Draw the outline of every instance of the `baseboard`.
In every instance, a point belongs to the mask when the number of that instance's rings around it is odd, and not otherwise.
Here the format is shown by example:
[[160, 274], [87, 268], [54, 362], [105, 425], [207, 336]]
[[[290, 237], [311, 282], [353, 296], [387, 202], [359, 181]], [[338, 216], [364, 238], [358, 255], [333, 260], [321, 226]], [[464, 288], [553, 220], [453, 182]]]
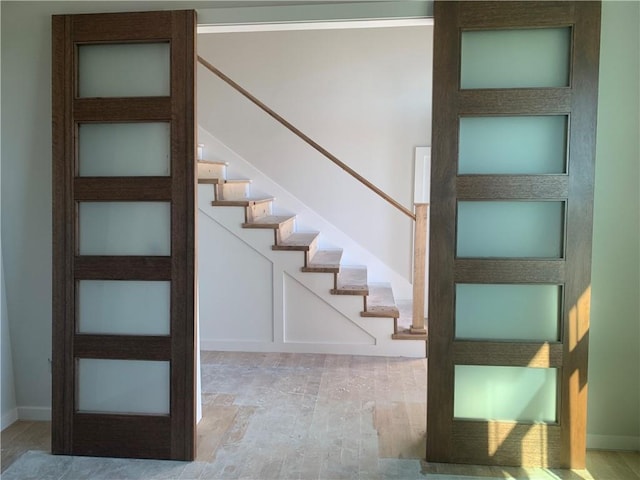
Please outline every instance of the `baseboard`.
[[1, 415], [0, 429], [3, 430], [8, 427], [16, 421], [18, 420], [18, 408], [14, 408], [9, 411]]
[[416, 341], [390, 341], [383, 349], [374, 344], [370, 345], [346, 344], [316, 343], [288, 342], [282, 343], [242, 341], [230, 341], [201, 339], [201, 350], [207, 351], [245, 352], [266, 353], [302, 353], [373, 356], [425, 358], [425, 351], [424, 342]]
[[51, 407], [18, 407], [18, 419], [22, 420], [39, 421], [51, 421]]
[[609, 450], [640, 451], [640, 437], [636, 436], [615, 436], [605, 435], [587, 434], [587, 449]]

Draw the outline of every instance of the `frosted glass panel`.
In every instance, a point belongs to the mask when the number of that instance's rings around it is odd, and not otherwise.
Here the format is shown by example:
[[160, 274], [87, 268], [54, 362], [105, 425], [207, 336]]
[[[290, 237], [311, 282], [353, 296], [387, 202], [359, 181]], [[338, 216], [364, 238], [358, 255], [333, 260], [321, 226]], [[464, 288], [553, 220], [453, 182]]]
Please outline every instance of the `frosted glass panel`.
[[133, 255], [166, 256], [170, 255], [170, 202], [81, 202], [79, 206], [79, 255]]
[[473, 419], [488, 420], [556, 422], [556, 394], [557, 369], [540, 369], [523, 367], [477, 366], [455, 365], [454, 417], [458, 419]]
[[569, 85], [571, 33], [570, 28], [551, 28], [549, 29], [529, 29], [482, 31], [466, 31], [462, 33], [461, 50], [461, 89], [486, 88], [565, 87]]
[[141, 43], [139, 44], [110, 44], [80, 45], [78, 51], [79, 64], [78, 68], [79, 97], [127, 97], [150, 96], [170, 96], [170, 43]]
[[160, 414], [168, 414], [170, 410], [170, 363], [162, 361], [114, 360], [92, 359], [79, 359], [77, 364], [78, 370], [77, 374], [78, 378], [77, 410], [89, 412], [137, 413]]
[[78, 282], [78, 331], [82, 333], [103, 334], [151, 335], [170, 335], [170, 281], [119, 281], [83, 280]]
[[460, 174], [548, 174], [565, 172], [567, 135], [567, 116], [519, 116], [517, 117], [464, 117], [460, 119], [458, 170]]
[[467, 201], [458, 203], [457, 257], [525, 257], [558, 258], [562, 256], [563, 220], [564, 202], [495, 201]]
[[455, 321], [456, 338], [463, 339], [527, 340], [534, 341], [558, 341], [558, 326], [561, 296], [561, 288], [556, 285], [508, 285], [486, 284], [456, 284]]
[[122, 123], [96, 124], [92, 123], [79, 125], [79, 176], [168, 176], [170, 172], [170, 123]]

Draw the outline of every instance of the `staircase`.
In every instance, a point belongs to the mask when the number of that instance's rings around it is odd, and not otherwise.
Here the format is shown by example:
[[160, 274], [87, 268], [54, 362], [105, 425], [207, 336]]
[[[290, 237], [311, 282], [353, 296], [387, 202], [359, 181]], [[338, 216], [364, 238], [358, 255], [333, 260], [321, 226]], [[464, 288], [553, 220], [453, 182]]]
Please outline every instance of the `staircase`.
[[393, 339], [426, 341], [426, 333], [411, 332], [413, 307], [411, 300], [396, 301], [390, 283], [368, 283], [367, 266], [353, 265], [341, 265], [343, 249], [323, 249], [318, 246], [319, 232], [297, 232], [295, 215], [273, 215], [273, 197], [252, 197], [251, 192], [251, 180], [232, 180], [227, 178], [227, 163], [222, 162], [198, 160], [198, 183], [202, 185], [211, 185], [213, 189], [213, 198], [211, 205], [215, 207], [235, 207], [244, 209], [243, 229], [272, 230], [273, 240], [272, 250], [281, 251], [302, 252], [301, 271], [311, 274], [318, 273], [329, 273], [333, 275], [333, 285], [326, 285], [332, 295], [342, 295], [361, 297], [362, 306], [361, 317], [389, 318], [393, 320]]

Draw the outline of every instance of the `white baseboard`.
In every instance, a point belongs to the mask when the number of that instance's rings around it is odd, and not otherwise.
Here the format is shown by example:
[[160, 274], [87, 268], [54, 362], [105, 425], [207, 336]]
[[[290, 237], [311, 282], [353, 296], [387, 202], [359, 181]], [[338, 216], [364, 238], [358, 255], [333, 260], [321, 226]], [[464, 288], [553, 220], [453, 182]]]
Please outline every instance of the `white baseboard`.
[[16, 421], [18, 420], [18, 410], [17, 408], [13, 408], [13, 409], [1, 415], [1, 422], [0, 429], [3, 430], [8, 427]]
[[22, 420], [39, 421], [51, 421], [51, 407], [18, 407], [18, 419]]
[[201, 339], [201, 350], [207, 351], [248, 352], [271, 353], [303, 353], [349, 355], [378, 356], [418, 358], [425, 358], [424, 342], [418, 341], [395, 341], [389, 340], [388, 344], [382, 349], [375, 344], [369, 345], [347, 344], [318, 343], [286, 342], [282, 343], [223, 340]]
[[607, 435], [587, 434], [587, 449], [611, 450], [640, 451], [640, 437], [636, 436], [615, 436]]

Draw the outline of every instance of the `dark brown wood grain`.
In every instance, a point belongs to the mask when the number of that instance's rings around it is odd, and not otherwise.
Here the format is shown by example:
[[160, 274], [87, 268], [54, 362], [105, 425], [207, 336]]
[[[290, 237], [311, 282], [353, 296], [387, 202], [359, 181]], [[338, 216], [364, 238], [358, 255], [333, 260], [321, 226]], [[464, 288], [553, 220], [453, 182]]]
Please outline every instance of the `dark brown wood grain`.
[[[429, 332], [429, 368], [427, 418], [427, 461], [520, 465], [533, 464], [584, 469], [586, 430], [586, 406], [593, 192], [600, 20], [600, 2], [450, 2], [442, 1], [435, 4], [433, 121]], [[460, 90], [460, 37], [462, 30], [567, 27], [572, 29], [573, 43], [571, 50], [570, 85], [560, 88], [492, 89]], [[551, 175], [457, 175], [459, 118], [463, 116], [521, 115], [559, 115], [568, 115], [568, 154], [565, 174]], [[562, 259], [484, 258], [455, 258], [456, 232], [456, 203], [461, 200], [533, 200], [565, 202], [565, 239]], [[453, 299], [456, 283], [517, 284], [537, 284], [558, 285], [563, 290], [559, 338], [560, 342], [544, 345], [520, 339], [511, 342], [473, 341], [455, 341], [452, 329], [455, 321]], [[558, 426], [542, 428], [521, 423], [469, 422], [454, 421], [452, 412], [454, 364], [530, 366], [559, 369]]]
[[73, 415], [74, 435], [72, 448], [75, 455], [102, 456], [132, 458], [167, 459], [171, 458], [170, 446], [171, 430], [170, 416], [144, 415], [122, 415], [78, 412]]
[[531, 367], [542, 368], [558, 368], [562, 366], [562, 343], [536, 342], [524, 342], [520, 341], [514, 342], [504, 341], [500, 342], [482, 341], [470, 341], [456, 340], [454, 344], [454, 360], [456, 365], [485, 365]]
[[196, 220], [196, 195], [197, 173], [194, 160], [196, 156], [195, 127], [196, 123], [195, 112], [196, 24], [194, 11], [178, 11], [172, 13], [171, 89], [173, 126], [171, 135], [173, 204], [171, 241], [172, 247], [171, 336], [172, 354], [171, 399], [172, 423], [171, 454], [174, 459], [193, 460], [196, 452], [195, 393], [195, 354], [196, 287], [197, 283], [195, 226]]
[[428, 356], [427, 426], [426, 459], [433, 462], [449, 462], [453, 445], [452, 435], [454, 372], [452, 341], [454, 335], [454, 272], [452, 268], [455, 256], [456, 235], [455, 218], [456, 213], [455, 184], [458, 150], [458, 116], [455, 108], [459, 77], [458, 56], [460, 37], [456, 26], [458, 22], [458, 7], [456, 3], [436, 2], [434, 8], [435, 23], [434, 37], [433, 109], [431, 180], [429, 275], [428, 339], [427, 346]]
[[169, 336], [116, 335], [102, 335], [76, 334], [74, 340], [74, 357], [79, 358], [110, 359], [164, 361], [171, 361], [171, 340]]
[[132, 32], [135, 32], [135, 42], [168, 40], [171, 35], [171, 11], [158, 11], [156, 12], [144, 12], [89, 14], [76, 15], [72, 17], [74, 41], [78, 43], [112, 43], [117, 42], [132, 43]]
[[564, 1], [494, 1], [482, 2], [470, 1], [461, 3], [460, 26], [466, 29], [525, 28], [568, 26], [573, 23], [573, 7], [572, 2]]
[[455, 272], [454, 277], [456, 283], [502, 283], [561, 284], [565, 278], [565, 262], [561, 260], [507, 259], [456, 259], [454, 265]]
[[78, 122], [108, 122], [167, 121], [171, 120], [171, 101], [169, 97], [134, 97], [130, 98], [79, 98], [74, 101], [74, 119]]
[[73, 254], [75, 244], [73, 222], [68, 220], [74, 216], [73, 197], [71, 178], [73, 174], [74, 129], [70, 110], [73, 96], [73, 45], [70, 38], [71, 20], [66, 16], [52, 16], [52, 241], [52, 444], [52, 454], [70, 454], [72, 450], [72, 423], [74, 388], [74, 361], [72, 356], [74, 325], [69, 320], [74, 314]]
[[483, 89], [461, 90], [457, 99], [460, 115], [516, 115], [525, 114], [529, 115], [544, 114], [565, 114], [570, 110], [571, 92], [570, 88], [543, 88], [541, 89]]
[[171, 201], [171, 177], [75, 177], [74, 182], [74, 200], [79, 201]]
[[171, 280], [171, 262], [170, 257], [117, 256], [77, 256], [75, 259], [75, 267], [74, 276], [75, 280]]
[[506, 199], [529, 200], [561, 199], [568, 197], [568, 175], [459, 175], [456, 180], [457, 198], [463, 200]]

